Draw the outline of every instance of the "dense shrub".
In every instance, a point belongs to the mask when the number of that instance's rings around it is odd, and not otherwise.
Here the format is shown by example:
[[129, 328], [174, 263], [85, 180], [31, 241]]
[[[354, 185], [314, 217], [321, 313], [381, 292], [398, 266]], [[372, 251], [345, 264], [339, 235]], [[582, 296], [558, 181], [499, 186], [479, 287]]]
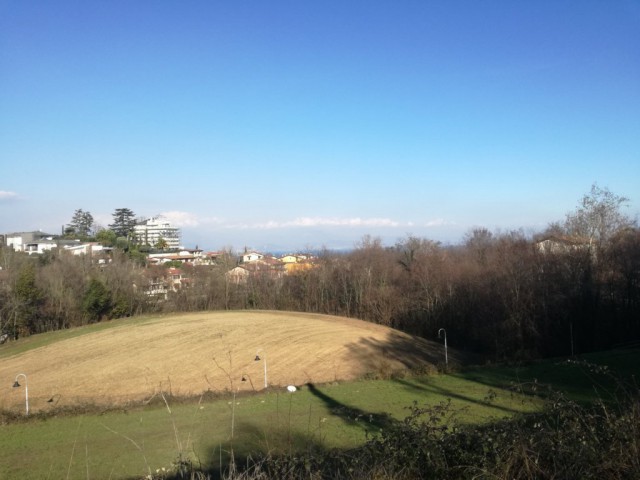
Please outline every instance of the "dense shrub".
[[111, 294], [102, 282], [97, 279], [92, 279], [89, 283], [83, 299], [83, 309], [90, 322], [98, 321], [99, 320], [110, 312], [112, 303]]

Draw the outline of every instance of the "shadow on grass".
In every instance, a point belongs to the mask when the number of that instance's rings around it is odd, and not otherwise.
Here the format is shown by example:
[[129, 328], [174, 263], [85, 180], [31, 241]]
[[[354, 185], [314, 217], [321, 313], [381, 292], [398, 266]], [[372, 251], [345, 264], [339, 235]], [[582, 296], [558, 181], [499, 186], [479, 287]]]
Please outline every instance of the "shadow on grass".
[[[417, 371], [434, 370], [437, 365], [444, 366], [446, 361], [444, 344], [418, 337], [392, 332], [385, 341], [369, 337], [361, 339], [359, 342], [348, 345], [349, 350], [354, 354], [358, 361], [370, 372], [377, 372], [384, 363], [394, 363], [406, 369]], [[448, 365], [453, 368], [474, 363], [480, 361], [480, 357], [475, 355], [459, 351], [453, 348], [447, 348]]]
[[547, 360], [518, 365], [471, 368], [451, 376], [480, 383], [490, 387], [511, 390], [521, 394], [547, 397], [553, 393], [562, 392], [575, 401], [582, 403], [589, 403], [596, 400], [609, 401], [616, 401], [619, 395], [627, 393], [627, 390], [638, 390], [635, 376], [640, 364], [640, 350], [622, 352], [618, 351], [602, 352], [578, 358]]
[[346, 424], [362, 426], [367, 433], [377, 432], [381, 429], [386, 428], [396, 421], [389, 415], [385, 413], [382, 414], [369, 412], [345, 404], [328, 395], [319, 389], [312, 383], [307, 384], [309, 392], [323, 402], [332, 415], [342, 419]]
[[[212, 445], [206, 450], [205, 457], [192, 461], [185, 462], [183, 472], [197, 471], [216, 479], [228, 477], [230, 473], [237, 471], [247, 471], [263, 464], [268, 457], [270, 468], [278, 464], [278, 458], [292, 458], [296, 455], [319, 458], [336, 449], [327, 445], [321, 427], [312, 427], [306, 433], [294, 428], [288, 416], [284, 415], [267, 426], [252, 422], [241, 422], [236, 425], [234, 437], [219, 445]], [[327, 394], [315, 385], [311, 383], [306, 385], [309, 392], [323, 403], [331, 415], [340, 419], [347, 424], [356, 426], [371, 434], [378, 433], [381, 429], [386, 428], [397, 422], [390, 415], [368, 412], [341, 402]], [[179, 470], [167, 479], [192, 478], [182, 476]]]
[[305, 433], [293, 430], [288, 426], [271, 427], [267, 430], [250, 422], [245, 422], [236, 427], [236, 435], [225, 444], [210, 447], [206, 453], [206, 459], [199, 459], [198, 463], [185, 462], [182, 475], [179, 469], [173, 476], [166, 476], [167, 480], [174, 480], [186, 478], [192, 478], [189, 473], [195, 471], [203, 473], [212, 479], [230, 478], [232, 472], [247, 471], [263, 464], [267, 458], [272, 462], [279, 457], [290, 456], [294, 454], [317, 455], [325, 455], [329, 450], [318, 433]]
[[[469, 367], [481, 363], [481, 357], [448, 348], [448, 365], [451, 376], [485, 385], [490, 388], [510, 390], [519, 394], [546, 397], [555, 392], [563, 392], [576, 401], [583, 403], [599, 400], [615, 400], [622, 385], [626, 384], [633, 390], [638, 388], [637, 378], [640, 373], [640, 349], [611, 350], [584, 355], [579, 358], [546, 360], [517, 365], [508, 365]], [[385, 342], [368, 337], [347, 346], [369, 372], [388, 378], [394, 375], [389, 366], [394, 363], [414, 372], [434, 372], [435, 366], [444, 367], [444, 347], [441, 343], [393, 332]], [[430, 385], [424, 385], [424, 389], [472, 402], [478, 401], [455, 392], [437, 388]], [[422, 388], [405, 382], [406, 387], [418, 390]]]
[[[640, 350], [624, 354], [589, 356], [583, 360], [551, 360], [511, 366], [489, 366], [467, 369], [450, 375], [491, 388], [511, 390], [519, 394], [545, 396], [547, 385], [553, 390], [568, 393], [573, 399], [584, 402], [602, 398], [616, 388], [616, 383], [602, 366], [608, 364], [621, 366], [626, 378], [632, 378], [640, 364]], [[287, 455], [302, 453], [321, 455], [330, 450], [321, 432], [292, 430], [291, 425], [286, 421], [265, 427], [247, 421], [237, 425], [234, 438], [217, 446], [211, 446], [206, 452], [201, 464], [193, 466], [215, 479], [229, 473], [234, 467], [243, 470], [248, 466], [260, 465], [265, 458], [280, 459]], [[367, 339], [351, 347], [372, 361], [380, 359], [371, 358], [373, 350], [384, 358], [397, 359], [409, 368], [438, 357], [402, 335], [393, 335], [389, 342], [379, 342]], [[322, 402], [332, 415], [351, 425], [356, 425], [368, 432], [377, 432], [396, 423], [389, 415], [369, 412], [342, 402], [327, 394], [326, 390], [313, 384], [307, 384], [310, 393]], [[393, 381], [403, 388], [420, 393], [431, 393], [444, 396], [464, 402], [480, 405], [510, 414], [517, 410], [469, 395], [431, 382], [430, 377], [414, 378], [398, 378]], [[615, 358], [615, 362], [609, 362], [609, 358]], [[176, 476], [170, 478], [191, 478]]]
[[429, 383], [427, 379], [418, 380], [419, 386], [414, 382], [410, 382], [403, 379], [395, 379], [394, 382], [405, 387], [416, 391], [422, 394], [426, 393], [430, 393], [470, 404], [474, 404], [495, 410], [510, 415], [520, 413], [521, 410], [496, 404], [492, 399], [491, 391], [487, 390], [487, 397], [480, 399], [466, 395]]

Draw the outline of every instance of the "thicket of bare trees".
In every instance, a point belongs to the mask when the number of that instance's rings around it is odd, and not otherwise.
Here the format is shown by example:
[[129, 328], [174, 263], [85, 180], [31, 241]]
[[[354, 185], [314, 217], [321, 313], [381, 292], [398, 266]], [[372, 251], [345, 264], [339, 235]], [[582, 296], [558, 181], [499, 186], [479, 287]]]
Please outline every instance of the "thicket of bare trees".
[[[384, 247], [379, 239], [366, 236], [350, 253], [320, 252], [314, 268], [278, 278], [268, 274], [250, 276], [245, 283], [231, 283], [226, 274], [236, 263], [229, 251], [216, 266], [183, 267], [191, 283], [164, 301], [144, 294], [143, 287], [154, 273], [123, 252], [116, 252], [112, 262], [106, 266], [92, 263], [89, 258], [58, 252], [34, 258], [5, 249], [0, 250], [0, 329], [12, 335], [25, 335], [142, 313], [166, 311], [188, 311], [250, 308], [291, 310], [350, 316], [389, 326], [432, 339], [440, 328], [446, 328], [450, 346], [476, 351], [498, 360], [508, 358], [530, 358], [577, 353], [640, 340], [640, 230], [635, 222], [620, 214], [620, 207], [625, 200], [595, 186], [563, 224], [555, 224], [546, 232], [533, 239], [518, 231], [498, 233], [479, 228], [469, 233], [460, 246], [445, 246], [427, 239], [408, 236], [392, 247]], [[556, 250], [542, 250], [536, 241], [553, 234], [560, 243]]]

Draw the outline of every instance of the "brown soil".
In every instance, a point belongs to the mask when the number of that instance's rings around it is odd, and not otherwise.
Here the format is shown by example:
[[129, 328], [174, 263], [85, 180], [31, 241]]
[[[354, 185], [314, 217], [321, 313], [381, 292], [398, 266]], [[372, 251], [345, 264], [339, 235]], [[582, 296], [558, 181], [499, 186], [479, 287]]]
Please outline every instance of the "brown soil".
[[[358, 320], [322, 315], [264, 311], [236, 311], [232, 312], [206, 312], [159, 317], [121, 326], [114, 322], [114, 327], [64, 340], [3, 359], [0, 366], [0, 408], [19, 408], [25, 401], [24, 381], [21, 388], [11, 388], [17, 373], [25, 373], [28, 377], [30, 407], [33, 411], [52, 405], [46, 401], [52, 397], [56, 405], [90, 404], [115, 405], [148, 400], [162, 392], [177, 396], [198, 395], [206, 391], [259, 390], [264, 388], [264, 367], [266, 362], [269, 388], [354, 379], [369, 373], [385, 373], [408, 368], [427, 367], [444, 361], [442, 345], [407, 335], [398, 331]], [[449, 350], [449, 362], [456, 362], [456, 356]]]

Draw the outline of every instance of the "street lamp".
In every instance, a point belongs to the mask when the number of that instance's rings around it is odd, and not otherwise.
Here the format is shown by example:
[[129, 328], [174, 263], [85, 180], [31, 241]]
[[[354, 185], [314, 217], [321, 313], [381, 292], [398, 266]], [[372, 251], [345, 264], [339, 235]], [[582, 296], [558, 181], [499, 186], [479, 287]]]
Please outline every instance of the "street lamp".
[[[268, 386], [267, 373], [267, 356], [265, 351], [261, 349], [256, 353], [255, 359], [253, 360], [258, 361], [262, 360], [263, 361], [264, 365], [264, 387], [266, 390]], [[261, 360], [261, 357], [257, 354], [262, 351], [263, 357]]]
[[255, 387], [254, 386], [251, 377], [248, 375], [250, 374], [243, 373], [241, 379], [242, 382], [246, 382], [249, 381], [251, 386], [252, 390], [255, 391]]
[[21, 386], [18, 381], [18, 379], [20, 376], [24, 377], [25, 385], [25, 393], [26, 411], [26, 415], [30, 414], [29, 413], [29, 409], [28, 390], [28, 384], [27, 377], [25, 374], [21, 373], [17, 375], [16, 376], [15, 381], [13, 385], [14, 388], [17, 388]]
[[447, 340], [446, 331], [444, 328], [440, 328], [438, 332], [438, 338], [441, 338], [442, 333], [444, 337], [445, 358], [445, 363], [448, 368], [448, 359], [447, 344]]

